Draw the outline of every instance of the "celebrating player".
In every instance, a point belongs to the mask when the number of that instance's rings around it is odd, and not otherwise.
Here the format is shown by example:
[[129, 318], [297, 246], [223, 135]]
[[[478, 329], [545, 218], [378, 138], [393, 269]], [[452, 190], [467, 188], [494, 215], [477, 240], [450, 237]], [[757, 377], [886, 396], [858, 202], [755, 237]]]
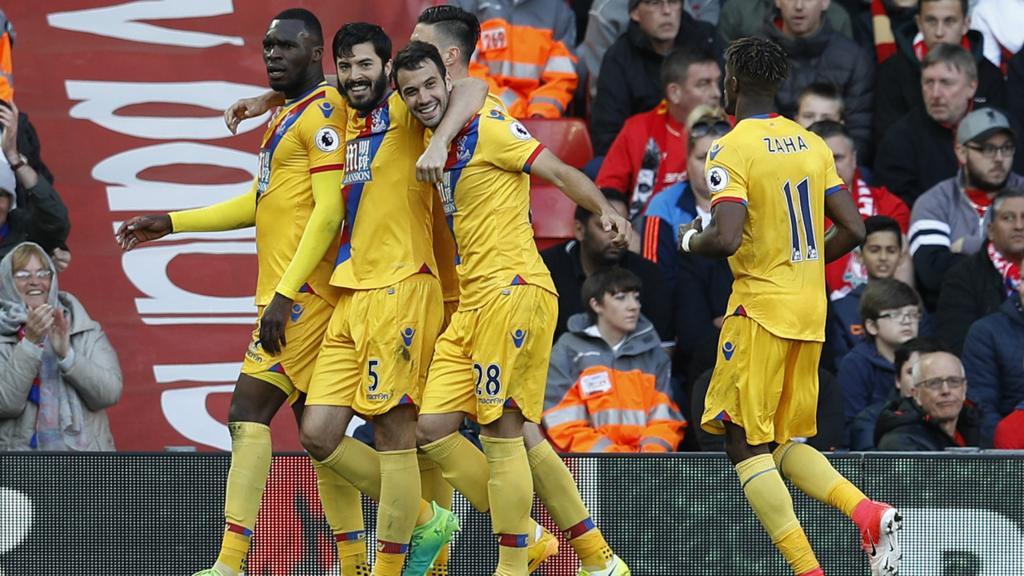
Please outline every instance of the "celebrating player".
[[[852, 519], [860, 529], [873, 574], [895, 575], [902, 557], [895, 534], [903, 519], [892, 506], [871, 500], [833, 468], [825, 457], [812, 447], [792, 439], [815, 436], [819, 360], [824, 334], [826, 299], [823, 264], [844, 255], [864, 239], [864, 227], [853, 200], [837, 174], [830, 149], [820, 138], [774, 112], [775, 94], [789, 72], [785, 54], [776, 44], [760, 38], [741, 38], [726, 50], [725, 107], [739, 122], [734, 129], [711, 145], [706, 164], [706, 179], [712, 194], [712, 221], [704, 231], [699, 218], [680, 228], [680, 249], [709, 257], [728, 257], [735, 280], [720, 338], [720, 355], [711, 379], [701, 424], [707, 432], [726, 435], [726, 452], [735, 466], [743, 490], [756, 515], [796, 575], [812, 576], [824, 574], [798, 521], [780, 471], [805, 493], [838, 509]], [[826, 214], [836, 225], [823, 235]]]
[[[346, 119], [344, 105], [337, 91], [324, 82], [322, 67], [323, 40], [320, 23], [313, 14], [300, 8], [282, 11], [270, 24], [263, 41], [263, 55], [270, 87], [285, 94], [286, 101], [269, 126], [260, 144], [258, 173], [249, 192], [230, 200], [200, 209], [131, 218], [118, 229], [117, 239], [124, 251], [174, 232], [222, 231], [255, 226], [259, 268], [256, 296], [259, 317], [233, 394], [228, 419], [233, 446], [225, 499], [226, 526], [220, 553], [214, 566], [197, 574], [211, 576], [236, 576], [242, 571], [271, 463], [270, 421], [286, 400], [291, 402], [297, 419], [301, 419], [304, 397], [324, 333], [338, 296], [338, 289], [329, 285], [343, 210], [338, 192], [343, 174], [339, 149]], [[359, 491], [333, 473], [320, 484], [328, 499], [346, 509], [359, 506]], [[328, 508], [328, 520], [333, 520], [335, 508]]]
[[[420, 414], [420, 436], [429, 440], [439, 426], [445, 436], [422, 447], [471, 500], [489, 495], [492, 523], [500, 544], [498, 575], [522, 575], [526, 570], [533, 482], [523, 437], [523, 421], [539, 422], [558, 295], [535, 245], [529, 217], [529, 173], [533, 173], [558, 185], [572, 200], [600, 215], [605, 228], [625, 247], [630, 227], [586, 177], [559, 160], [531, 136], [524, 126], [490, 103], [461, 130], [452, 145], [438, 190], [456, 243], [460, 290], [460, 307], [437, 343]], [[451, 82], [436, 46], [414, 41], [395, 57], [396, 86], [414, 116], [427, 127], [436, 128], [448, 109]], [[581, 574], [628, 575], [630, 570], [611, 552], [599, 531], [595, 530], [567, 472], [569, 497], [565, 502], [551, 501], [554, 516], [575, 515], [575, 527], [569, 531], [584, 563]], [[466, 414], [474, 416], [483, 428], [481, 437], [490, 471], [488, 482], [465, 482], [476, 473], [475, 448], [460, 449], [465, 439], [448, 429]]]

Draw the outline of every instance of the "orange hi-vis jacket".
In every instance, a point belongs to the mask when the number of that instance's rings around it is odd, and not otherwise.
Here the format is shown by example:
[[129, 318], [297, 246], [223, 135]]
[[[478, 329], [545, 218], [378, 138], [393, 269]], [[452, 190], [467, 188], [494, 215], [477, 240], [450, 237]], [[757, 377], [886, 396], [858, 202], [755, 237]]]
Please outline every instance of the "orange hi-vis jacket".
[[670, 360], [650, 322], [641, 316], [638, 326], [614, 349], [603, 340], [585, 313], [572, 316], [568, 323], [569, 330], [560, 337], [553, 348], [550, 362], [542, 423], [549, 439], [560, 452], [674, 452], [683, 439], [687, 422], [669, 396]]
[[12, 53], [15, 37], [13, 25], [8, 19], [2, 10], [0, 10], [0, 100], [9, 101], [13, 100], [14, 93]]
[[477, 16], [481, 23], [481, 36], [470, 64], [470, 74], [487, 81], [492, 92], [501, 98], [511, 115], [517, 118], [537, 116], [548, 118], [561, 118], [570, 103], [579, 82], [575, 57], [569, 49], [575, 45], [575, 16], [564, 0], [458, 0], [458, 5]]

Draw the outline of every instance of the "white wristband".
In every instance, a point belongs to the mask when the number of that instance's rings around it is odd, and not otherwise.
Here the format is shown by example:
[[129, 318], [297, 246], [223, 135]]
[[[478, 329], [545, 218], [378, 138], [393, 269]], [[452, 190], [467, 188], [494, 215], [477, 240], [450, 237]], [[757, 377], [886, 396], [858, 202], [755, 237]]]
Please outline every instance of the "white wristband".
[[680, 245], [683, 252], [690, 253], [690, 242], [693, 236], [698, 235], [698, 231], [694, 229], [690, 229], [685, 232], [681, 240]]

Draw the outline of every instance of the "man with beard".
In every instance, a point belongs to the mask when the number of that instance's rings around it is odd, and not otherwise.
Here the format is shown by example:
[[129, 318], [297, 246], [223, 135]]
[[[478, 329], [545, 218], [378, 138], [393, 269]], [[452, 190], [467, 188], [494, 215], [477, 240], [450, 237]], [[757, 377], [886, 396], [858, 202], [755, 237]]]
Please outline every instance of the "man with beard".
[[[527, 546], [531, 529], [529, 515], [534, 475], [530, 475], [531, 458], [524, 446], [524, 421], [538, 423], [543, 406], [544, 386], [557, 300], [554, 284], [536, 249], [529, 217], [529, 173], [551, 181], [577, 202], [600, 214], [603, 231], [621, 249], [628, 241], [629, 225], [585, 176], [558, 160], [503, 110], [488, 104], [464, 127], [454, 141], [438, 190], [456, 243], [461, 296], [459, 309], [438, 342], [428, 377], [418, 432], [425, 451], [472, 501], [487, 497], [500, 548], [497, 575], [515, 575], [528, 570]], [[439, 51], [428, 43], [414, 42], [400, 52], [395, 63], [396, 86], [414, 116], [428, 128], [437, 127], [449, 104], [450, 79]], [[630, 570], [613, 554], [580, 501], [575, 525], [564, 526], [583, 563], [581, 574], [627, 576]], [[490, 478], [474, 475], [475, 459], [460, 461], [447, 456], [458, 448], [458, 435], [445, 424], [454, 415], [455, 426], [468, 413], [480, 423]], [[571, 503], [544, 499], [557, 519]]]
[[975, 253], [982, 247], [985, 237], [984, 221], [994, 198], [1003, 189], [1024, 187], [1024, 177], [1011, 172], [1015, 150], [1015, 135], [1006, 116], [994, 109], [986, 108], [971, 112], [961, 121], [957, 130], [955, 152], [961, 168], [956, 176], [939, 183], [919, 198], [913, 207], [909, 235], [910, 249], [920, 290], [927, 307], [934, 311], [942, 283], [948, 271], [960, 261]]
[[[340, 291], [329, 284], [343, 210], [338, 192], [343, 174], [338, 152], [345, 123], [344, 106], [337, 91], [323, 80], [322, 63], [323, 42], [320, 23], [312, 13], [302, 9], [289, 9], [272, 19], [263, 41], [263, 55], [270, 87], [287, 98], [265, 132], [259, 154], [259, 170], [249, 193], [206, 208], [130, 218], [117, 232], [117, 239], [124, 251], [174, 232], [220, 231], [255, 226], [259, 271], [255, 296], [259, 317], [232, 398], [228, 419], [233, 448], [225, 498], [226, 525], [221, 550], [214, 567], [197, 573], [204, 576], [236, 576], [242, 572], [271, 463], [270, 421], [284, 403], [290, 402], [298, 420], [302, 415], [304, 400], [319, 348]], [[331, 472], [322, 497], [345, 506], [359, 506], [359, 493]], [[328, 518], [334, 521], [336, 507], [328, 507]]]

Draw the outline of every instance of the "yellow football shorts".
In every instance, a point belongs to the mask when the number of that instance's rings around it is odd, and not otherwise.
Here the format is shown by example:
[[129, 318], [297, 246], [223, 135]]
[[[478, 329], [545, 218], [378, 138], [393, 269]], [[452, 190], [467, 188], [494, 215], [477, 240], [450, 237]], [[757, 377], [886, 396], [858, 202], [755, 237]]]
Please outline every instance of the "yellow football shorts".
[[388, 287], [370, 290], [347, 290], [342, 293], [329, 324], [310, 384], [306, 405], [350, 406], [357, 414], [367, 417], [383, 414], [400, 404], [419, 405], [430, 361], [443, 319], [443, 306], [440, 285], [434, 275], [416, 274]]
[[482, 424], [488, 424], [498, 419], [506, 408], [519, 408], [528, 421], [539, 422], [543, 409], [544, 394], [557, 312], [557, 296], [537, 286], [520, 285], [504, 288], [484, 306], [470, 310], [459, 310], [454, 314], [448, 327], [438, 340], [423, 397], [421, 414], [434, 414], [464, 412]]
[[816, 433], [816, 415], [818, 392], [818, 367], [822, 346], [822, 342], [791, 340], [776, 336], [748, 317], [734, 315], [726, 318], [720, 335], [718, 357], [706, 397], [705, 409], [701, 419], [702, 429], [713, 434], [724, 435], [724, 422], [729, 421], [744, 429], [748, 444], [757, 445], [775, 442], [781, 444], [795, 437], [813, 437]]
[[[285, 329], [286, 346], [276, 355], [271, 355], [263, 349], [259, 341], [259, 320], [253, 330], [250, 343], [246, 351], [241, 372], [275, 386], [289, 396], [289, 402], [294, 404], [299, 394], [307, 391], [321, 344], [334, 308], [330, 303], [312, 292], [301, 292], [295, 297], [290, 317]], [[258, 317], [262, 317], [265, 307], [258, 307]]]

